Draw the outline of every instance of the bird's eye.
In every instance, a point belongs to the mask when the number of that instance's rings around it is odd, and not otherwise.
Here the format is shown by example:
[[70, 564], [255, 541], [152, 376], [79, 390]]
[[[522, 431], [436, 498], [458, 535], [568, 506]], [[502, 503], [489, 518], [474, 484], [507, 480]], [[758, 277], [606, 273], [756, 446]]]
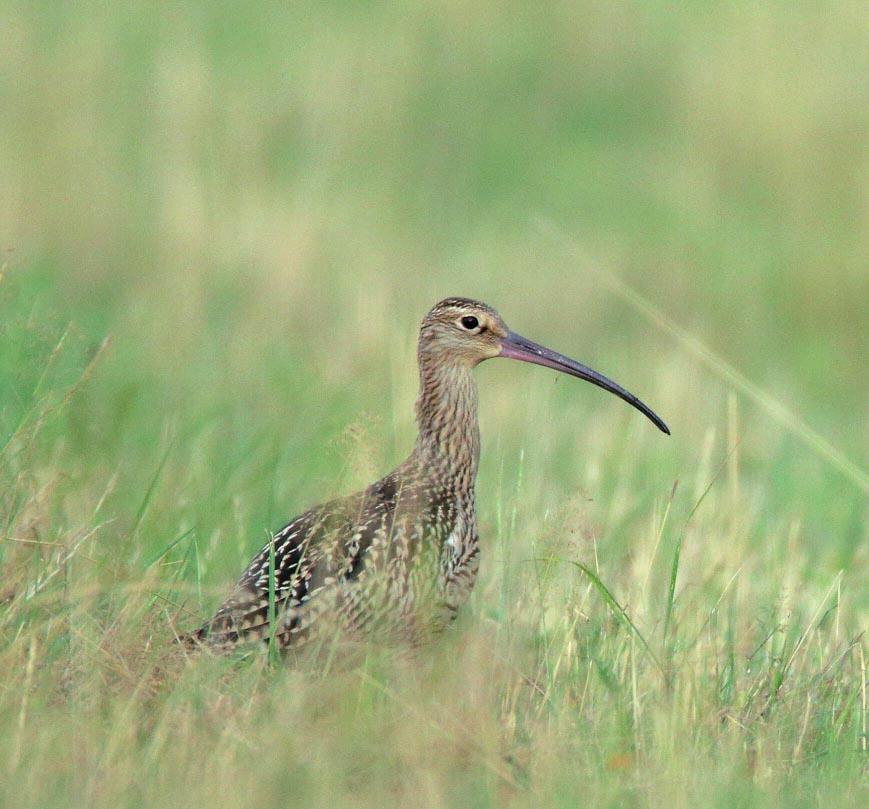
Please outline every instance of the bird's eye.
[[461, 318], [461, 323], [464, 328], [468, 330], [476, 329], [479, 325], [478, 319], [474, 316], [465, 316]]

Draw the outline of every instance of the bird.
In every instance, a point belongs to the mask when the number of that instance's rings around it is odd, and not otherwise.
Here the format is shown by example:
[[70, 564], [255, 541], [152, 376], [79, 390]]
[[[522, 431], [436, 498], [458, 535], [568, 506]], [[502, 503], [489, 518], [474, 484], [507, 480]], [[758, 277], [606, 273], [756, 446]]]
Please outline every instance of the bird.
[[220, 653], [262, 644], [283, 651], [299, 648], [328, 632], [359, 638], [379, 637], [417, 645], [432, 639], [450, 623], [469, 596], [477, 579], [480, 553], [474, 488], [479, 462], [478, 390], [472, 371], [482, 361], [500, 357], [537, 364], [589, 382], [612, 393], [643, 413], [662, 433], [671, 434], [663, 420], [635, 396], [593, 369], [511, 331], [497, 311], [485, 303], [464, 297], [449, 297], [438, 302], [422, 319], [417, 348], [420, 383], [415, 409], [418, 434], [410, 455], [398, 467], [363, 490], [312, 507], [277, 531], [256, 555], [212, 618], [187, 637], [188, 642]]

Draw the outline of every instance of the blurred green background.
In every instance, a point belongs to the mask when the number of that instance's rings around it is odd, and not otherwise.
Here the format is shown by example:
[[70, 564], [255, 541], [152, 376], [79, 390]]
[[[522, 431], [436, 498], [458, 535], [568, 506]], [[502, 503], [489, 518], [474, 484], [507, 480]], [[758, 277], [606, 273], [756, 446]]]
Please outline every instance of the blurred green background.
[[[3, 529], [9, 537], [70, 547], [91, 536], [74, 569], [99, 583], [100, 599], [70, 607], [94, 618], [93, 637], [123, 623], [124, 592], [162, 559], [155, 587], [186, 585], [173, 616], [188, 629], [212, 608], [268, 533], [308, 505], [368, 482], [400, 460], [412, 444], [416, 329], [427, 308], [446, 295], [476, 296], [498, 308], [513, 329], [603, 371], [648, 402], [672, 427], [669, 440], [615, 398], [543, 370], [499, 361], [479, 368], [483, 453], [479, 489], [484, 578], [474, 608], [507, 628], [536, 538], [582, 534], [577, 558], [590, 559], [589, 536], [623, 594], [642, 580], [630, 566], [679, 480], [672, 518], [685, 521], [710, 480], [716, 480], [708, 518], [691, 528], [683, 557], [689, 590], [714, 567], [716, 587], [751, 558], [744, 609], [774, 609], [782, 592], [806, 597], [794, 614], [809, 616], [837, 572], [845, 570], [847, 625], [865, 629], [869, 445], [869, 16], [865, 3], [461, 2], [0, 2], [0, 438]], [[638, 296], [765, 391], [775, 403], [765, 409], [611, 287], [621, 278]], [[851, 474], [824, 458], [808, 429], [783, 425], [769, 407], [794, 413], [855, 465]], [[1, 550], [10, 593], [37, 568], [21, 548], [8, 541]], [[10, 655], [25, 661], [28, 634], [16, 636]], [[0, 710], [17, 727], [18, 702]], [[661, 526], [668, 554], [677, 539]]]
[[[761, 3], [555, 3], [539, 8], [516, 2], [350, 3], [6, 3], [0, 5], [0, 238], [9, 277], [1, 289], [6, 311], [24, 311], [35, 343], [67, 325], [83, 352], [110, 334], [113, 345], [78, 404], [69, 439], [90, 464], [156, 463], [167, 426], [183, 435], [209, 421], [228, 447], [244, 447], [253, 434], [306, 452], [362, 414], [385, 420], [374, 435], [388, 464], [412, 439], [414, 328], [431, 303], [449, 293], [480, 297], [498, 307], [512, 327], [607, 372], [657, 407], [673, 427], [674, 439], [643, 447], [668, 481], [690, 472], [709, 428], [725, 429], [725, 384], [700, 367], [672, 340], [602, 287], [591, 265], [615, 273], [824, 435], [864, 470], [869, 464], [869, 315], [869, 53], [863, 4]], [[741, 408], [741, 451], [750, 474], [763, 481], [768, 508], [815, 521], [809, 541], [846, 552], [855, 546], [866, 495], [750, 404]], [[630, 423], [618, 402], [563, 384], [558, 441], [588, 440], [588, 432]], [[483, 409], [484, 426], [515, 417], [532, 388], [551, 385], [549, 377], [516, 368], [484, 368], [483, 388], [497, 391]], [[8, 431], [28, 395], [21, 364], [8, 345], [2, 428]], [[539, 217], [557, 223], [589, 257], [578, 261], [534, 224]]]

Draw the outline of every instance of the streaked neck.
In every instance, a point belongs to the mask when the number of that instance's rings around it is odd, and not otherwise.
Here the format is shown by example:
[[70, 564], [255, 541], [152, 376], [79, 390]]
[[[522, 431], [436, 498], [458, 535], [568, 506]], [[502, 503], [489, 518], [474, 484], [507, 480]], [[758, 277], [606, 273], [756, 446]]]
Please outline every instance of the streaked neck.
[[438, 362], [437, 358], [420, 355], [420, 391], [416, 406], [419, 433], [414, 454], [423, 464], [437, 466], [452, 476], [460, 477], [465, 486], [472, 487], [479, 462], [480, 440], [477, 414], [478, 404], [477, 386], [471, 370], [463, 364]]

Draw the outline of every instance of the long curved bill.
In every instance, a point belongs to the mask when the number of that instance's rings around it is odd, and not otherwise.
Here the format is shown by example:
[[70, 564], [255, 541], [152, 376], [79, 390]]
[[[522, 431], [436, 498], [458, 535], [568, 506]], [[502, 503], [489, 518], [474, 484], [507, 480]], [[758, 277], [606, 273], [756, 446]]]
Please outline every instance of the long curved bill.
[[628, 403], [641, 412], [663, 432], [669, 436], [670, 431], [664, 421], [639, 399], [608, 378], [574, 360], [525, 338], [513, 332], [508, 332], [507, 336], [501, 340], [501, 350], [499, 356], [541, 365], [585, 380], [614, 394]]

